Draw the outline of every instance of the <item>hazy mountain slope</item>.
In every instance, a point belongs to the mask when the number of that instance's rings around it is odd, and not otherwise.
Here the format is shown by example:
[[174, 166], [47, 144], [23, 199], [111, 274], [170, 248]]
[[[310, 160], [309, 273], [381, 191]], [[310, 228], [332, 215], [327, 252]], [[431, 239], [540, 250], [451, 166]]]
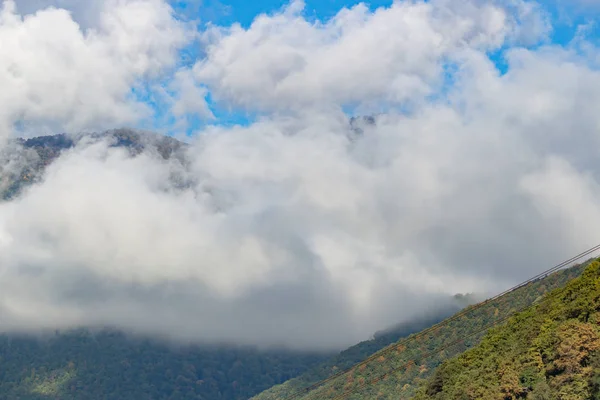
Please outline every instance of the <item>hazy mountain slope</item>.
[[44, 338], [44, 340], [6, 335], [0, 337], [0, 399], [60, 399], [129, 400], [245, 399], [271, 386], [296, 376], [325, 358], [324, 354], [281, 351], [261, 351], [251, 348], [216, 346], [188, 346], [174, 348], [157, 341], [129, 338], [121, 333], [104, 331], [96, 334], [82, 330]]
[[338, 371], [348, 368], [364, 359], [373, 353], [404, 337], [427, 328], [439, 322], [458, 311], [461, 308], [458, 302], [453, 305], [449, 305], [448, 307], [414, 321], [405, 322], [381, 333], [376, 333], [373, 339], [359, 343], [339, 353], [339, 354], [312, 368], [305, 373], [298, 377], [276, 386], [260, 394], [256, 399], [265, 399], [285, 397], [287, 395], [328, 377], [334, 374]]
[[[385, 349], [386, 353], [368, 363], [345, 374], [310, 392], [297, 397], [301, 399], [334, 399], [352, 389], [356, 389], [380, 376], [387, 374], [384, 378], [353, 393], [349, 393], [345, 399], [407, 399], [412, 397], [421, 383], [430, 376], [437, 366], [445, 360], [453, 357], [478, 344], [485, 333], [473, 334], [492, 322], [501, 320], [522, 307], [532, 304], [544, 293], [564, 285], [571, 279], [580, 275], [586, 263], [553, 274], [543, 279], [531, 283], [477, 309], [472, 307], [467, 308], [468, 312], [436, 330], [417, 337], [412, 336], [402, 345], [395, 344]], [[267, 400], [284, 399], [297, 392], [298, 386], [286, 383], [276, 389], [272, 389], [255, 397], [258, 400]], [[422, 357], [461, 339], [465, 340], [429, 357]]]
[[581, 277], [572, 281], [565, 287], [549, 293], [535, 306], [512, 317], [506, 324], [490, 331], [478, 346], [443, 364], [427, 382], [416, 398], [420, 400], [429, 399], [574, 399], [600, 399], [600, 263], [595, 262], [589, 265]]
[[133, 155], [146, 151], [152, 151], [165, 158], [176, 157], [183, 160], [183, 154], [186, 144], [170, 137], [135, 131], [127, 129], [118, 129], [100, 133], [96, 133], [74, 136], [69, 136], [64, 134], [36, 137], [28, 139], [19, 139], [9, 142], [7, 146], [0, 151], [0, 199], [8, 200], [17, 196], [26, 186], [41, 179], [46, 167], [59, 157], [63, 152], [72, 148], [81, 140], [107, 140], [111, 146], [126, 148]]
[[[95, 334], [83, 330], [54, 335], [43, 340], [13, 335], [0, 335], [0, 398], [15, 398], [27, 400], [58, 399], [74, 400], [99, 399], [246, 399], [266, 389], [284, 382], [311, 383], [328, 375], [337, 368], [345, 368], [401, 337], [430, 326], [459, 308], [458, 303], [415, 321], [402, 323], [346, 350], [333, 357], [329, 354], [294, 351], [260, 351], [250, 348], [219, 346], [188, 346], [174, 348], [157, 341], [129, 338], [117, 331], [105, 331]], [[300, 380], [291, 379], [305, 372]], [[289, 388], [288, 384], [274, 388]]]

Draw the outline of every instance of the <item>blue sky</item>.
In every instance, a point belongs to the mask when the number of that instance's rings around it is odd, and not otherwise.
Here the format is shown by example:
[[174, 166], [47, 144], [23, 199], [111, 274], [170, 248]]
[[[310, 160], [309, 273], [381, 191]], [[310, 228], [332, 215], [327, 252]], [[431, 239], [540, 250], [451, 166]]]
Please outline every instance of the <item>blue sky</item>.
[[[199, 0], [185, 1], [178, 0], [172, 2], [175, 9], [193, 18], [200, 18], [202, 21], [227, 26], [237, 22], [244, 27], [248, 27], [258, 14], [265, 13], [271, 13], [284, 7], [288, 2], [272, 0], [249, 1], [243, 0], [207, 0], [200, 2]], [[563, 0], [545, 0], [539, 2], [550, 15], [553, 27], [552, 42], [559, 44], [567, 44], [573, 37], [579, 26], [583, 24], [594, 23], [600, 16], [600, 1], [590, 0], [569, 1]], [[305, 0], [305, 16], [310, 19], [326, 20], [332, 17], [344, 7], [349, 8], [360, 3], [368, 5], [371, 10], [381, 7], [388, 7], [394, 2], [390, 0], [375, 0], [362, 2], [354, 0]], [[600, 37], [599, 27], [596, 25], [592, 30], [591, 36]]]
[[[202, 2], [202, 7], [198, 1], [174, 1], [173, 4], [176, 9], [183, 11], [199, 12], [205, 16], [203, 20], [209, 20], [215, 24], [226, 25], [230, 25], [236, 22], [245, 27], [249, 26], [255, 17], [262, 13], [270, 13], [279, 9], [289, 3], [285, 2], [272, 0], [251, 1], [239, 0], [226, 0], [222, 1], [214, 0], [207, 0]], [[333, 16], [343, 7], [351, 7], [361, 2], [359, 1], [335, 0], [305, 0], [306, 7], [305, 8], [307, 17], [317, 18], [321, 20], [328, 19]], [[392, 0], [373, 0], [375, 1], [364, 2], [372, 9], [383, 6], [388, 6], [392, 4]]]

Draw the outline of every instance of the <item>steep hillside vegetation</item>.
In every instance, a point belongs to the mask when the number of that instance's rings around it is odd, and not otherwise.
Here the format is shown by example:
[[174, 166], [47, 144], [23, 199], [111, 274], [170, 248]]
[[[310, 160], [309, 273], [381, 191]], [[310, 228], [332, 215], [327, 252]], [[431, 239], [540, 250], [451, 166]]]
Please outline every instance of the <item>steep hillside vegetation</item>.
[[426, 383], [416, 398], [420, 400], [431, 399], [441, 400], [446, 399], [554, 399], [559, 400], [600, 399], [600, 263], [592, 262], [580, 278], [574, 280], [565, 287], [551, 292], [533, 307], [512, 317], [507, 324], [490, 331], [478, 346], [443, 364]]
[[429, 327], [445, 319], [459, 310], [461, 304], [467, 305], [469, 298], [458, 298], [458, 295], [454, 304], [449, 306], [430, 315], [426, 315], [419, 319], [414, 321], [405, 322], [383, 332], [376, 333], [373, 339], [364, 341], [341, 352], [337, 355], [329, 359], [296, 378], [290, 380], [281, 385], [276, 386], [261, 394], [257, 399], [264, 399], [284, 397], [294, 392], [330, 376], [337, 371], [346, 369], [363, 360], [375, 352], [384, 348], [392, 343]]
[[235, 399], [244, 400], [266, 388], [296, 376], [324, 359], [328, 355], [282, 351], [260, 351], [250, 348], [185, 346], [181, 348], [170, 347], [160, 342], [130, 338], [118, 332], [106, 331], [94, 334], [84, 330], [39, 339], [11, 336], [0, 336], [0, 399], [41, 400], [59, 399], [64, 400], [158, 400]]
[[[309, 386], [297, 379], [266, 391], [255, 397], [256, 400], [283, 400], [295, 394], [295, 399], [388, 399], [393, 400], [410, 398], [414, 396], [419, 385], [427, 379], [441, 362], [453, 357], [478, 344], [486, 333], [481, 330], [495, 321], [501, 321], [515, 311], [532, 304], [548, 291], [564, 286], [570, 280], [580, 275], [587, 263], [560, 271], [522, 287], [480, 307], [471, 306], [450, 322], [421, 335], [412, 335], [373, 355], [370, 361], [346, 373], [307, 393], [300, 392], [301, 388]], [[334, 375], [344, 368], [334, 365], [327, 371], [328, 375]], [[440, 352], [436, 351], [445, 348]]]
[[463, 298], [444, 309], [418, 320], [403, 323], [383, 332], [376, 333], [373, 339], [358, 344], [333, 357], [329, 354], [285, 351], [260, 351], [249, 348], [224, 347], [214, 346], [173, 348], [156, 341], [129, 338], [117, 331], [105, 331], [93, 334], [86, 330], [58, 334], [42, 339], [5, 335], [0, 338], [0, 399], [13, 398], [28, 400], [57, 399], [73, 400], [94, 399], [246, 399], [272, 386], [286, 381], [296, 382], [293, 378], [307, 371], [298, 382], [313, 382], [328, 374], [332, 366], [347, 367], [402, 337], [430, 326], [457, 310], [462, 302], [468, 300]]

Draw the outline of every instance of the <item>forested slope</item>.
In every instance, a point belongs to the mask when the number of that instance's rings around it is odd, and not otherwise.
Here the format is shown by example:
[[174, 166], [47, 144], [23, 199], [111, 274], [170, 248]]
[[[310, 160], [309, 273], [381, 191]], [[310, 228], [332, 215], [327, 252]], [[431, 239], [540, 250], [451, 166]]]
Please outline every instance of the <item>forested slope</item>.
[[381, 333], [376, 333], [373, 339], [361, 342], [341, 352], [337, 355], [310, 369], [305, 373], [280, 385], [275, 386], [255, 398], [259, 399], [281, 398], [330, 376], [335, 372], [346, 369], [363, 360], [375, 352], [384, 348], [400, 339], [429, 327], [443, 320], [461, 309], [461, 304], [467, 305], [470, 297], [455, 296], [455, 302], [447, 307], [416, 320], [402, 323]]
[[514, 316], [505, 324], [490, 331], [478, 346], [443, 364], [424, 385], [416, 399], [420, 400], [433, 399], [545, 399], [568, 400], [600, 398], [600, 263], [592, 262], [581, 277], [572, 281], [565, 287], [549, 293], [535, 306]]
[[327, 376], [332, 366], [347, 367], [400, 338], [434, 324], [457, 310], [467, 298], [459, 298], [446, 308], [417, 320], [403, 323], [383, 332], [376, 333], [374, 338], [360, 343], [336, 355], [295, 351], [260, 351], [250, 348], [219, 346], [188, 346], [176, 348], [158, 341], [137, 339], [116, 331], [104, 331], [93, 333], [87, 330], [72, 331], [39, 338], [10, 335], [0, 335], [0, 399], [40, 400], [45, 399], [83, 400], [118, 399], [246, 399], [268, 388], [286, 381], [295, 383], [294, 377], [306, 372], [298, 382], [313, 382]]
[[[580, 275], [587, 263], [553, 273], [547, 277], [530, 283], [482, 306], [471, 306], [450, 322], [428, 332], [409, 336], [373, 355], [370, 361], [330, 381], [307, 393], [299, 392], [301, 385], [286, 383], [255, 396], [255, 400], [282, 400], [294, 395], [295, 399], [383, 399], [395, 400], [412, 398], [421, 384], [428, 378], [442, 362], [462, 353], [480, 342], [485, 333], [484, 329], [496, 321], [501, 321], [517, 310], [532, 304], [547, 292], [563, 286], [570, 280]], [[333, 366], [328, 374], [333, 375], [341, 368]]]
[[158, 341], [131, 338], [115, 331], [90, 332], [86, 330], [79, 330], [42, 338], [0, 335], [0, 399], [41, 400], [57, 399], [64, 400], [159, 400], [163, 399], [180, 400], [246, 399], [266, 388], [296, 376], [324, 359], [328, 355], [305, 352], [275, 351], [261, 351], [249, 348], [218, 346], [188, 346], [175, 348]]

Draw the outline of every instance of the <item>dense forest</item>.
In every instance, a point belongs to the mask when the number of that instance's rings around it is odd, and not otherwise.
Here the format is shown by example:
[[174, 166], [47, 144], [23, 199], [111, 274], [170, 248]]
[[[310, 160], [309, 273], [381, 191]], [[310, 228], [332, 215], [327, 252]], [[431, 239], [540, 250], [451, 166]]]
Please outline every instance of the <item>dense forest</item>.
[[326, 354], [284, 351], [261, 351], [251, 348], [208, 346], [194, 346], [174, 347], [158, 341], [129, 337], [117, 331], [90, 332], [85, 329], [36, 338], [10, 335], [0, 336], [0, 399], [38, 400], [61, 399], [128, 400], [157, 399], [182, 400], [245, 399], [271, 386], [296, 376], [326, 358]]
[[[415, 395], [417, 390], [432, 374], [441, 363], [479, 344], [485, 333], [485, 328], [496, 321], [502, 321], [517, 310], [535, 303], [547, 292], [564, 286], [567, 282], [581, 274], [588, 262], [555, 273], [526, 285], [482, 306], [471, 306], [461, 312], [448, 323], [427, 331], [425, 334], [417, 334], [401, 340], [372, 355], [367, 362], [343, 374], [338, 373], [346, 366], [333, 365], [326, 374], [336, 377], [306, 394], [301, 390], [315, 381], [296, 379], [274, 387], [256, 396], [254, 400], [280, 400], [299, 394], [296, 398], [305, 400], [336, 399], [410, 399]], [[454, 399], [462, 399], [462, 397], [446, 397]], [[486, 397], [468, 397], [481, 399]]]
[[489, 331], [478, 346], [441, 365], [416, 396], [417, 400], [434, 399], [514, 399], [557, 400], [600, 399], [600, 262], [592, 262], [581, 277], [570, 282], [565, 287], [552, 291], [533, 307], [514, 316], [504, 325]]
[[412, 321], [404, 322], [382, 332], [377, 332], [372, 339], [361, 342], [347, 349], [317, 365], [298, 377], [290, 380], [281, 385], [276, 386], [257, 397], [258, 399], [277, 398], [288, 395], [296, 391], [327, 378], [337, 371], [346, 369], [365, 359], [374, 353], [399, 340], [429, 327], [443, 320], [461, 309], [461, 305], [467, 306], [470, 301], [470, 296], [457, 295], [454, 302], [445, 308]]
[[362, 342], [338, 354], [283, 351], [260, 351], [256, 349], [222, 346], [196, 346], [174, 347], [159, 341], [129, 337], [121, 332], [105, 330], [98, 332], [80, 330], [37, 337], [6, 335], [0, 336], [0, 398], [11, 398], [28, 400], [57, 399], [158, 399], [204, 399], [246, 399], [268, 388], [289, 380], [306, 372], [298, 382], [313, 382], [325, 376], [333, 365], [348, 367], [398, 339], [425, 328], [443, 319], [457, 310], [468, 299], [462, 298], [450, 303], [448, 307], [414, 321], [399, 324], [390, 329], [375, 334], [373, 339]]

